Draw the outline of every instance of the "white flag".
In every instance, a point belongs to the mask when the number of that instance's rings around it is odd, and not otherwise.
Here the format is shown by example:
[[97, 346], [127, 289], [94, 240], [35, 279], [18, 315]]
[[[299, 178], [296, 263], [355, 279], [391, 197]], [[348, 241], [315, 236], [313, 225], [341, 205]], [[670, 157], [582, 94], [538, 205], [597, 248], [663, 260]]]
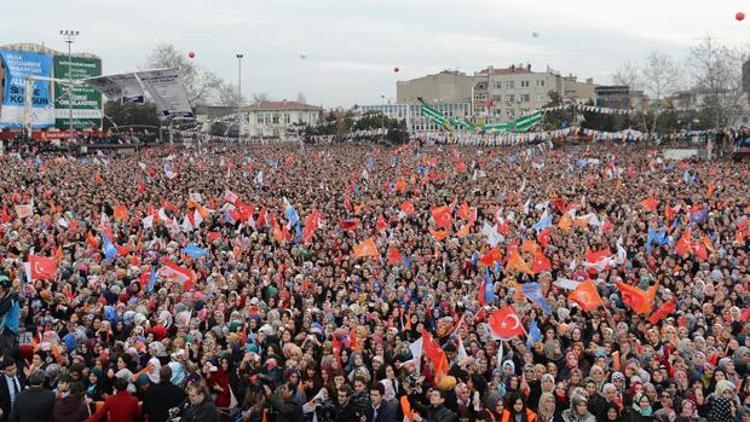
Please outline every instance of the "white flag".
[[142, 219], [142, 224], [144, 228], [145, 229], [151, 229], [153, 225], [153, 219], [154, 221], [153, 215], [150, 215]]

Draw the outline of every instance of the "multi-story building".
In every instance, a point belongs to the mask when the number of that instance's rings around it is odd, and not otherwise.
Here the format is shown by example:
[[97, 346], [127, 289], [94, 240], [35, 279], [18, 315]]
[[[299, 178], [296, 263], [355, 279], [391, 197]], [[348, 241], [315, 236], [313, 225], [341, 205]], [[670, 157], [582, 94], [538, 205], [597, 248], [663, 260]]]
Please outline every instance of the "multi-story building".
[[600, 107], [605, 107], [622, 109], [641, 108], [646, 105], [648, 101], [643, 91], [631, 89], [628, 85], [613, 85], [609, 86], [599, 86], [595, 88], [596, 98], [596, 105]]
[[[372, 105], [360, 106], [361, 113], [374, 112], [382, 113], [390, 119], [405, 120], [408, 131], [412, 132], [423, 131], [433, 131], [441, 129], [435, 122], [427, 117], [422, 115], [421, 110], [421, 104], [389, 104], [385, 105]], [[456, 103], [427, 103], [433, 108], [442, 113], [447, 117], [453, 117], [464, 120], [471, 120], [472, 112], [471, 114], [472, 104], [468, 101]]]
[[594, 90], [596, 86], [591, 78], [579, 83], [576, 76], [571, 75], [565, 76], [548, 68], [543, 72], [536, 72], [532, 71], [531, 65], [511, 65], [510, 67], [498, 69], [490, 67], [474, 74], [476, 80], [472, 97], [474, 106], [474, 114], [478, 116], [485, 116], [488, 120], [500, 122], [517, 118], [534, 110], [544, 107], [550, 100], [549, 93], [554, 91], [563, 98], [578, 102], [586, 102], [595, 98]]
[[397, 90], [397, 103], [402, 104], [414, 104], [418, 103], [420, 98], [429, 103], [454, 103], [469, 102], [471, 97], [471, 91], [474, 84], [474, 77], [458, 71], [445, 70], [437, 74], [422, 77], [406, 81], [398, 81], [396, 86]]
[[245, 115], [245, 122], [242, 130], [243, 136], [260, 137], [282, 137], [296, 124], [306, 124], [311, 126], [315, 126], [321, 118], [322, 108], [320, 107], [294, 101], [281, 100], [283, 101], [267, 101], [242, 108]]

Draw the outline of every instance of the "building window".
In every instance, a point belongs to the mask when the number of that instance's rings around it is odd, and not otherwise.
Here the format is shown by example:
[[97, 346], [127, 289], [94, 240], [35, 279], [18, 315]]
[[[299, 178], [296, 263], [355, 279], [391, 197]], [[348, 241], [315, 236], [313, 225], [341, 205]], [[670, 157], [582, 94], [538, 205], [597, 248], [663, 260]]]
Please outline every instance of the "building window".
[[521, 101], [527, 103], [530, 101], [530, 95], [528, 94], [522, 94], [521, 97]]
[[288, 113], [284, 113], [284, 124], [290, 124], [291, 120], [290, 118], [290, 114]]
[[274, 124], [278, 124], [279, 122], [279, 115], [278, 113], [274, 113], [272, 119], [272, 123]]
[[520, 85], [522, 89], [523, 88], [528, 88], [529, 86], [529, 81], [527, 80], [525, 81], [521, 81]]
[[506, 116], [511, 119], [515, 117], [515, 110], [511, 109], [508, 109], [506, 112]]
[[507, 103], [511, 103], [515, 101], [515, 96], [513, 95], [507, 95], [506, 97], [506, 101]]
[[495, 88], [499, 90], [500, 89], [502, 89], [502, 82], [496, 82], [495, 84]]
[[536, 85], [539, 87], [544, 87], [545, 85], [545, 81], [542, 79], [536, 81]]
[[514, 89], [515, 85], [514, 81], [506, 81], [506, 89]]
[[269, 113], [264, 113], [264, 123], [266, 124], [270, 124], [271, 122], [271, 114]]
[[263, 114], [259, 113], [257, 115], [257, 123], [261, 125], [264, 124], [264, 118]]

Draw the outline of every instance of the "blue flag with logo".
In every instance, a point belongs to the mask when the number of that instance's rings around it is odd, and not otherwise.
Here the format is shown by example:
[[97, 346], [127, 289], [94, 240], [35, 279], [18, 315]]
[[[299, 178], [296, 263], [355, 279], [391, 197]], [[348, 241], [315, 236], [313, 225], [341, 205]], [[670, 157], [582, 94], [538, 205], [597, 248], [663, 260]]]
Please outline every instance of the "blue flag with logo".
[[521, 290], [522, 294], [535, 303], [541, 307], [543, 311], [546, 315], [550, 315], [552, 312], [551, 306], [541, 292], [541, 284], [534, 282], [530, 283], [526, 283], [521, 286]]
[[195, 260], [208, 256], [208, 250], [201, 248], [193, 243], [191, 243], [181, 249], [182, 252], [188, 255]]
[[527, 346], [530, 348], [535, 344], [541, 341], [541, 331], [535, 319], [533, 319], [529, 329], [529, 334], [527, 340]]
[[157, 278], [157, 272], [156, 267], [152, 267], [148, 282], [146, 288], [146, 292], [150, 292], [154, 289]]
[[118, 252], [117, 248], [114, 246], [107, 236], [102, 236], [103, 242], [103, 251], [106, 260], [111, 262], [117, 256]]
[[489, 269], [485, 267], [485, 292], [484, 290], [485, 298], [485, 303], [489, 305], [494, 304], [495, 300], [495, 292], [493, 280], [490, 273]]

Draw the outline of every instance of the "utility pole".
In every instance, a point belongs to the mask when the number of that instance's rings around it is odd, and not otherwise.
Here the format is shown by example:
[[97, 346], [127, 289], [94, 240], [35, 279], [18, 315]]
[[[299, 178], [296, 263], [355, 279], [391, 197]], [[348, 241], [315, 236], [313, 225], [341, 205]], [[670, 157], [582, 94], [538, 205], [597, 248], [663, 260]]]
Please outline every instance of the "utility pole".
[[73, 77], [71, 69], [71, 54], [72, 44], [80, 33], [78, 30], [60, 30], [59, 33], [68, 45], [68, 77], [69, 81], [68, 88], [68, 100], [69, 122], [70, 141], [74, 141], [73, 128], [73, 113], [72, 109], [73, 99]]
[[242, 137], [243, 124], [242, 109], [241, 111], [242, 103], [242, 94], [241, 83], [242, 77], [241, 62], [244, 55], [239, 52], [236, 56], [238, 60], [238, 102], [237, 107], [238, 129], [238, 141], [241, 141]]

